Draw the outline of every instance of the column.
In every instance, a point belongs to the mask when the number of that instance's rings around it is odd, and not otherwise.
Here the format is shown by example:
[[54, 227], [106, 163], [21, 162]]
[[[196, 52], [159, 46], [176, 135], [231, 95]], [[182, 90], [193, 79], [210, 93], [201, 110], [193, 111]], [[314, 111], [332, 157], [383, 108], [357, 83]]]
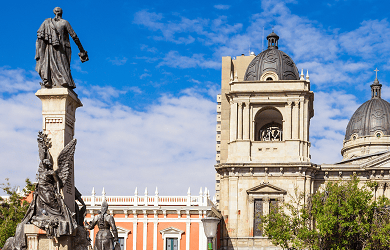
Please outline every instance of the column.
[[243, 132], [243, 103], [241, 102], [239, 103], [238, 104], [238, 134], [237, 138], [238, 140], [242, 140]]
[[230, 141], [235, 141], [237, 138], [237, 103], [231, 103], [230, 121]]
[[207, 248], [203, 245], [205, 245], [203, 240], [203, 236], [205, 235], [204, 232], [203, 224], [201, 220], [203, 218], [202, 213], [203, 215], [202, 210], [199, 210], [199, 249], [202, 250], [200, 249], [205, 249]]
[[[77, 108], [82, 106], [82, 104], [75, 92], [67, 88], [53, 88], [51, 89], [41, 89], [37, 91], [35, 95], [42, 101], [43, 132], [47, 134], [51, 141], [52, 146], [49, 150], [53, 160], [53, 169], [55, 170], [58, 168], [57, 163], [58, 156], [64, 147], [73, 139], [75, 123], [75, 113]], [[70, 169], [70, 175], [62, 191], [63, 191], [64, 200], [66, 204], [72, 212], [75, 212], [74, 166], [75, 164], [71, 164]]]
[[143, 210], [144, 217], [143, 222], [143, 250], [146, 250], [147, 248], [147, 226], [148, 222], [147, 217], [147, 211], [145, 210]]
[[291, 121], [292, 115], [292, 102], [290, 101], [288, 101], [286, 107], [286, 111], [285, 126], [283, 128], [284, 138], [285, 140], [293, 138], [291, 137], [292, 127], [292, 119]]
[[293, 116], [292, 119], [292, 139], [298, 139], [299, 123], [298, 119], [299, 113], [299, 101], [295, 101], [294, 103], [292, 115]]
[[190, 212], [188, 209], [186, 212], [187, 216], [186, 227], [186, 250], [190, 250], [190, 224], [191, 226], [190, 219]]
[[138, 221], [137, 214], [136, 210], [133, 210], [133, 215], [134, 219], [133, 224], [133, 248], [131, 249], [136, 250], [137, 248], [136, 249], [137, 244], [137, 223]]
[[38, 248], [39, 243], [38, 238], [39, 228], [34, 225], [30, 224], [26, 224], [24, 227], [24, 232], [26, 236], [27, 240], [27, 249], [30, 250], [37, 250]]
[[233, 175], [235, 175], [235, 169], [233, 168], [232, 167], [229, 173], [230, 174], [229, 179], [229, 187], [228, 210], [229, 212], [228, 217], [229, 215], [228, 222], [228, 227], [227, 229], [230, 233], [231, 231], [230, 236], [235, 237], [237, 236], [237, 228], [238, 220], [237, 222], [238, 200], [238, 177]]
[[384, 190], [385, 184], [384, 182], [380, 182], [378, 186], [377, 194], [377, 198], [378, 198], [383, 195], [384, 195]]
[[263, 206], [263, 211], [264, 215], [268, 215], [270, 210], [269, 211], [270, 205], [270, 199], [269, 197], [265, 197], [264, 199]]
[[157, 228], [158, 224], [158, 217], [157, 210], [154, 210], [154, 227], [153, 242], [153, 250], [157, 250], [157, 240], [158, 232]]
[[300, 123], [299, 129], [300, 133], [299, 138], [300, 140], [304, 140], [304, 108], [303, 104], [304, 104], [303, 100], [300, 100], [299, 105], [299, 125]]
[[253, 196], [249, 196], [249, 202], [248, 213], [249, 229], [249, 237], [253, 237], [253, 233], [254, 215], [254, 198]]
[[249, 106], [249, 102], [246, 102], [243, 111], [243, 139], [245, 140], [249, 140], [249, 133], [251, 128], [250, 127], [250, 116], [249, 112], [250, 112]]

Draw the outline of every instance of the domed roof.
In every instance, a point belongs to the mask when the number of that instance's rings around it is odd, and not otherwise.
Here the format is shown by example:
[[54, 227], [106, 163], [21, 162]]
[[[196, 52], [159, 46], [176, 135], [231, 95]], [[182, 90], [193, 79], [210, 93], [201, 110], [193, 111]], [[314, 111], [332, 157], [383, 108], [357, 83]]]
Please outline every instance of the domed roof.
[[278, 75], [279, 80], [299, 80], [299, 73], [297, 68], [295, 64], [291, 58], [287, 54], [280, 50], [278, 50], [278, 42], [279, 36], [273, 32], [267, 36], [268, 44], [268, 49], [262, 52], [255, 57], [249, 65], [247, 69], [245, 74], [244, 81], [252, 81], [261, 80], [261, 77], [264, 73], [269, 71], [274, 72]]
[[390, 135], [390, 103], [382, 99], [381, 98], [381, 85], [376, 77], [374, 82], [371, 86], [372, 91], [372, 95], [371, 99], [362, 104], [355, 112], [349, 122], [346, 129], [345, 140], [349, 140], [353, 134], [357, 134], [358, 137], [365, 136], [375, 136], [375, 132], [381, 131], [383, 135]]

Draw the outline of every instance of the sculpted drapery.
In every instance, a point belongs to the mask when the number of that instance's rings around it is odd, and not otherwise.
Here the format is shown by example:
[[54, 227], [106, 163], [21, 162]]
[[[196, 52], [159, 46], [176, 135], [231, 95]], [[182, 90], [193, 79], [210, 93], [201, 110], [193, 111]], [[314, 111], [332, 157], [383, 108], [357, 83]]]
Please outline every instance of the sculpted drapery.
[[87, 53], [83, 48], [77, 36], [68, 21], [62, 19], [62, 8], [57, 7], [53, 10], [57, 17], [46, 19], [41, 25], [37, 32], [36, 51], [35, 60], [36, 58], [36, 70], [39, 74], [42, 80], [41, 85], [46, 88], [59, 87], [64, 87], [72, 89], [76, 87], [72, 77], [70, 68], [71, 58], [71, 49], [69, 35], [70, 35], [78, 47], [80, 51], [79, 55], [82, 62], [88, 61], [89, 59]]

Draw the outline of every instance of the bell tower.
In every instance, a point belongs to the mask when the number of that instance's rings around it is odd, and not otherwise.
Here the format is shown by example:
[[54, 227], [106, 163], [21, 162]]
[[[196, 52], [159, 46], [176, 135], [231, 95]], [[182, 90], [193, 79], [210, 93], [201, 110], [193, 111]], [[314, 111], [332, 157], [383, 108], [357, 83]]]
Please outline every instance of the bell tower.
[[278, 49], [279, 36], [273, 32], [267, 36], [268, 44], [268, 49], [255, 56], [252, 52], [249, 56], [242, 55], [235, 58], [227, 57], [222, 57], [222, 68], [221, 93], [218, 97], [217, 116], [217, 136], [216, 193], [219, 209], [223, 215], [224, 221], [221, 243], [226, 249], [254, 249], [273, 245], [265, 238], [256, 236], [263, 236], [260, 218], [269, 212], [271, 204], [275, 204], [279, 201], [288, 199], [287, 193], [293, 193], [295, 185], [300, 191], [309, 192], [312, 188], [312, 177], [316, 169], [310, 162], [310, 153], [309, 130], [310, 120], [314, 114], [313, 105], [314, 95], [310, 88], [309, 74], [299, 74], [294, 62], [287, 54]]

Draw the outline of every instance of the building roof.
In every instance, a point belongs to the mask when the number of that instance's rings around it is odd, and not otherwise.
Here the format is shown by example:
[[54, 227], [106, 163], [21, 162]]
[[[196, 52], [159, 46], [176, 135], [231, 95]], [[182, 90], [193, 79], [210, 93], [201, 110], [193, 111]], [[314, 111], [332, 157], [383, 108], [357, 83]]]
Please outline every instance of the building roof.
[[351, 139], [351, 136], [356, 135], [357, 137], [372, 136], [380, 136], [382, 135], [377, 133], [380, 132], [384, 135], [390, 135], [390, 103], [385, 100], [381, 99], [381, 85], [376, 77], [374, 82], [371, 86], [371, 93], [372, 91], [371, 99], [362, 104], [355, 112], [351, 118], [348, 124], [346, 129], [345, 140]]
[[278, 44], [279, 36], [273, 32], [267, 36], [268, 44], [268, 49], [262, 52], [255, 57], [249, 65], [247, 69], [245, 74], [244, 81], [256, 81], [260, 80], [262, 75], [266, 72], [270, 71], [275, 72], [278, 76], [279, 80], [299, 80], [299, 73], [297, 68], [294, 62], [287, 54], [282, 51], [278, 49]]

